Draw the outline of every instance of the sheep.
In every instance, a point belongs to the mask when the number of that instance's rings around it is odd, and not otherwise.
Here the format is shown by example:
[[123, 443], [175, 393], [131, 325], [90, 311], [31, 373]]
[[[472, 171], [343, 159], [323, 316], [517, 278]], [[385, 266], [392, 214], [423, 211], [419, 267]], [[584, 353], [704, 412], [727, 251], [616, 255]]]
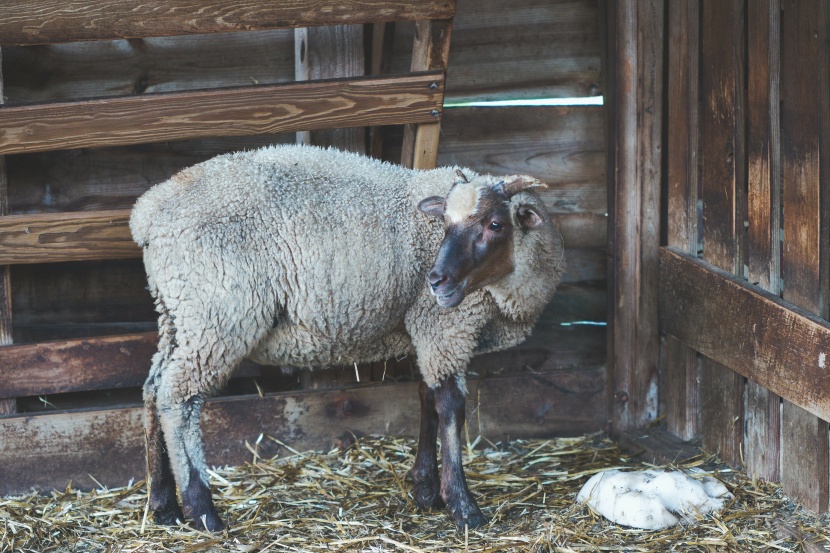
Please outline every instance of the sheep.
[[[493, 177], [456, 167], [417, 171], [333, 149], [289, 145], [223, 155], [183, 170], [137, 199], [129, 220], [132, 237], [141, 247], [150, 290], [159, 314], [159, 343], [144, 389], [150, 507], [158, 524], [174, 524], [188, 514], [198, 527], [214, 532], [225, 527], [211, 500], [199, 422], [203, 401], [221, 389], [244, 357], [268, 365], [302, 368], [370, 362], [416, 353], [421, 378], [419, 393], [422, 413], [417, 454], [410, 476], [416, 505], [424, 510], [445, 505], [458, 526], [477, 527], [487, 522], [467, 488], [461, 460], [460, 434], [465, 420], [465, 370], [473, 354], [504, 349], [524, 340], [561, 280], [563, 244], [538, 196], [530, 188], [543, 185], [529, 176]], [[436, 441], [440, 433], [442, 466], [439, 478]]]

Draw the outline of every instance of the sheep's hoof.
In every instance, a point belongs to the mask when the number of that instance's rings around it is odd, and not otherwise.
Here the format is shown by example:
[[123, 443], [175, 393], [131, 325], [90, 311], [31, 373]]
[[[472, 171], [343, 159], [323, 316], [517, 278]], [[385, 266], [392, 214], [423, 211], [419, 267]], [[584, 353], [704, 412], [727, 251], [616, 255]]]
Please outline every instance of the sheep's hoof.
[[417, 507], [422, 510], [439, 509], [444, 507], [445, 503], [440, 494], [440, 487], [438, 481], [428, 480], [421, 482], [416, 482], [413, 486], [413, 493], [415, 501]]
[[215, 512], [208, 512], [198, 517], [194, 517], [195, 525], [198, 529], [213, 532], [218, 532], [223, 530], [225, 526], [218, 514]]
[[468, 510], [459, 509], [457, 510], [451, 510], [451, 514], [456, 524], [460, 530], [464, 530], [465, 526], [469, 529], [472, 529], [480, 527], [488, 523], [488, 520], [477, 507], [473, 506], [473, 508]]
[[176, 526], [180, 521], [184, 521], [184, 516], [178, 505], [171, 508], [155, 510], [153, 513], [155, 522], [160, 525], [171, 526]]

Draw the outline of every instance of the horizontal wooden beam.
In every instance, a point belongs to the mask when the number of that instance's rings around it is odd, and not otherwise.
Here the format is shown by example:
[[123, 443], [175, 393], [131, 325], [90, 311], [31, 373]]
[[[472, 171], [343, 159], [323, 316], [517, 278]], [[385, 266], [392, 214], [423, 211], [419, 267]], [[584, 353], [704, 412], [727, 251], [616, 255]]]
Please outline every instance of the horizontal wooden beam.
[[208, 2], [195, 2], [191, 0], [168, 0], [150, 3], [139, 0], [117, 0], [106, 2], [94, 0], [17, 0], [0, 4], [0, 45], [27, 45], [79, 41], [133, 38], [327, 25], [372, 23], [452, 18], [455, 13], [455, 0], [212, 0]]
[[659, 298], [659, 323], [661, 331], [674, 337], [699, 352], [825, 420], [830, 419], [830, 323], [707, 263], [669, 248], [662, 248], [660, 255]]
[[0, 348], [0, 397], [17, 397], [102, 389], [110, 389], [142, 385], [148, 374], [151, 358], [155, 352], [159, 334], [155, 332], [137, 334], [46, 342], [33, 344], [13, 345]]
[[431, 122], [440, 118], [444, 84], [442, 72], [426, 72], [400, 76], [356, 78], [159, 94], [1, 108], [0, 113], [0, 154], [6, 154], [142, 143], [220, 136], [239, 136], [315, 129]]
[[[207, 462], [213, 465], [239, 464], [253, 457], [244, 445], [246, 441], [253, 445], [259, 435], [271, 436], [299, 450], [328, 448], [342, 436], [376, 433], [416, 436], [419, 418], [417, 382], [306, 392], [295, 392], [208, 400], [203, 417]], [[124, 485], [132, 478], [144, 478], [145, 470], [142, 408], [135, 406], [116, 409], [0, 417], [0, 494], [27, 492], [33, 486], [43, 489], [64, 488], [69, 481], [79, 488]], [[471, 438], [481, 435], [492, 441], [523, 437], [544, 437], [581, 434], [600, 430], [605, 423], [604, 403], [605, 369], [598, 367], [471, 380], [468, 384], [467, 422]], [[266, 438], [259, 445], [260, 456], [269, 457], [278, 452], [280, 446]]]
[[130, 210], [102, 211], [15, 215], [0, 217], [0, 265], [124, 258], [141, 257], [141, 251], [132, 239], [128, 228]]

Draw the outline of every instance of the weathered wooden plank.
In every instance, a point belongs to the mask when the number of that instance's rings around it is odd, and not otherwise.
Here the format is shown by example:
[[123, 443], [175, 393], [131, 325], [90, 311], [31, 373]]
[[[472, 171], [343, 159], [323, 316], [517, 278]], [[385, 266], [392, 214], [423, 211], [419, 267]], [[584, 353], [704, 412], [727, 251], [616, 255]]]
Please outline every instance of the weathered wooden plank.
[[[747, 64], [749, 68], [747, 87], [747, 161], [748, 165], [747, 212], [748, 226], [746, 240], [748, 275], [749, 281], [776, 295], [780, 292], [780, 142], [779, 138], [780, 0], [758, 0], [749, 3], [747, 14]], [[778, 481], [780, 477], [780, 397], [751, 381], [746, 383], [744, 439], [744, 458], [748, 473], [773, 481]]]
[[35, 47], [4, 47], [5, 96], [8, 105], [62, 101], [140, 94], [148, 94], [225, 87], [274, 84], [292, 81], [294, 77], [294, 31], [290, 29], [108, 41], [84, 42]]
[[149, 370], [151, 357], [155, 353], [159, 335], [155, 332], [141, 334], [8, 346], [3, 349], [0, 376], [0, 396], [8, 397], [51, 394], [100, 389], [108, 389], [143, 385]]
[[611, 266], [614, 272], [613, 326], [612, 364], [615, 400], [611, 414], [615, 433], [643, 426], [658, 416], [658, 388], [657, 373], [659, 345], [657, 323], [657, 273], [658, 263], [662, 125], [663, 3], [650, 0], [618, 3], [616, 7], [617, 57], [626, 63], [617, 63], [616, 86], [616, 172], [613, 207], [609, 205], [609, 213], [614, 213], [610, 232], [614, 233]]
[[[207, 459], [210, 465], [238, 464], [251, 458], [244, 441], [253, 444], [260, 434], [274, 437], [297, 449], [326, 448], [344, 434], [386, 433], [413, 436], [417, 435], [418, 410], [417, 383], [407, 383], [321, 391], [268, 394], [264, 397], [222, 398], [208, 401], [203, 418]], [[71, 480], [77, 488], [97, 487], [96, 481], [106, 485], [124, 485], [130, 478], [143, 478], [145, 470], [141, 407], [0, 418], [0, 494], [28, 491], [33, 486], [43, 489], [62, 488]], [[605, 370], [595, 369], [490, 378], [469, 382], [468, 421], [471, 436], [481, 435], [494, 441], [517, 436], [573, 435], [600, 430], [605, 422], [603, 403]], [[266, 438], [258, 447], [263, 458], [275, 454], [280, 447]]]
[[[448, 71], [447, 100], [454, 102], [597, 96], [601, 94], [599, 21], [596, 0], [513, 0], [508, 4], [498, 0], [459, 0], [454, 23], [453, 40]], [[408, 68], [413, 24], [402, 23], [396, 32], [393, 72], [400, 72]]]
[[[0, 266], [0, 347], [7, 346], [13, 342], [12, 323], [12, 302], [10, 272], [9, 265]], [[0, 156], [0, 218], [5, 217], [9, 212], [8, 185], [5, 156]], [[0, 394], [0, 414], [14, 413], [16, 409], [16, 402], [11, 396]], [[0, 50], [0, 108], [4, 103], [4, 91], [2, 50]]]
[[398, 124], [435, 120], [440, 116], [432, 113], [442, 107], [443, 77], [441, 73], [429, 72], [403, 76], [369, 78], [261, 86], [192, 92], [187, 92], [6, 108], [0, 114], [0, 154], [152, 142], [213, 136], [233, 136], [352, 126]]
[[680, 439], [674, 434], [661, 427], [653, 427], [648, 429], [625, 432], [621, 434], [619, 441], [621, 449], [630, 455], [636, 457], [639, 462], [664, 465], [669, 464], [680, 464], [702, 454], [698, 446]]
[[456, 164], [473, 168], [478, 171], [496, 174], [531, 174], [549, 185], [549, 189], [539, 191], [550, 213], [586, 212], [604, 215], [607, 211], [607, 191], [605, 186], [603, 108], [598, 106], [571, 107], [454, 108], [445, 110], [442, 119], [441, 145], [437, 161], [440, 166]]
[[[363, 44], [363, 25], [338, 25], [330, 27], [311, 27], [295, 29], [295, 77], [296, 81], [359, 77], [366, 75]], [[297, 132], [297, 143], [310, 144], [361, 153], [365, 153], [366, 142], [365, 129], [360, 127], [330, 129], [302, 130]]]
[[[667, 243], [695, 256], [699, 248], [698, 227], [698, 111], [699, 27], [700, 5], [697, 0], [667, 3], [669, 34], [668, 44], [667, 149], [668, 186], [667, 191]], [[697, 435], [700, 366], [695, 352], [669, 336], [663, 336], [661, 357], [662, 383], [661, 405], [665, 405], [667, 430], [687, 441]]]
[[[390, 73], [394, 44], [395, 29], [396, 25], [393, 21], [387, 23], [371, 25], [371, 44], [369, 75], [382, 75]], [[369, 155], [378, 159], [383, 158], [385, 132], [383, 127], [377, 126], [369, 128]], [[366, 27], [363, 32], [368, 32]]]
[[668, 248], [662, 248], [660, 271], [660, 325], [664, 331], [716, 362], [757, 383], [825, 420], [830, 418], [830, 374], [826, 369], [830, 360], [830, 323], [775, 296], [705, 262]]
[[456, 3], [451, 0], [339, 0], [335, 2], [320, 0], [214, 0], [209, 4], [184, 0], [172, 0], [160, 5], [133, 0], [116, 0], [104, 4], [91, 0], [81, 0], [68, 4], [61, 0], [22, 0], [0, 6], [0, 44], [30, 45], [63, 42], [238, 31], [275, 28], [367, 23], [401, 20], [445, 19], [453, 17]]
[[128, 228], [129, 210], [113, 210], [111, 211], [25, 215], [13, 215], [0, 218], [0, 264], [12, 264], [140, 257], [141, 251], [133, 241]]
[[[783, 249], [781, 257], [781, 279], [783, 283], [783, 298], [825, 319], [830, 307], [830, 232], [830, 170], [830, 114], [828, 58], [827, 42], [830, 37], [830, 8], [820, 0], [797, 2], [783, 0], [781, 18], [781, 161], [783, 173]], [[785, 492], [817, 512], [827, 512], [830, 495], [830, 459], [828, 439], [827, 415], [821, 420], [799, 408], [797, 401], [784, 401], [782, 415], [782, 448], [781, 479]]]
[[[410, 71], [437, 70], [446, 72], [447, 68], [452, 27], [452, 19], [417, 22], [413, 44]], [[443, 107], [443, 102], [441, 108], [434, 111], [435, 121], [416, 125], [408, 124], [404, 128], [401, 162], [402, 166], [417, 169], [430, 169], [436, 167], [440, 129], [438, 118]]]
[[[745, 39], [744, 4], [741, 0], [702, 0], [701, 38], [702, 46], [700, 74], [700, 117], [701, 123], [700, 166], [701, 196], [703, 207], [703, 259], [734, 274], [743, 274], [743, 226], [745, 206], [744, 190], [745, 180], [744, 109], [743, 80], [745, 59], [744, 44]], [[736, 377], [718, 374], [726, 369], [712, 364], [711, 359], [703, 359], [701, 388], [701, 431], [704, 447], [719, 453], [724, 461], [733, 465], [740, 465], [743, 402], [735, 399], [742, 397], [742, 381]], [[735, 386], [741, 389], [725, 390], [722, 386]]]

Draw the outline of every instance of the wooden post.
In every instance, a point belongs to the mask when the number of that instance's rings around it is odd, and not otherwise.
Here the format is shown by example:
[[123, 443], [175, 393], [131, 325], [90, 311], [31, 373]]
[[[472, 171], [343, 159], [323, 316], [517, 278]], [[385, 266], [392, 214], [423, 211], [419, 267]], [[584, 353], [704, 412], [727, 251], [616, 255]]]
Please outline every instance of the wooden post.
[[613, 377], [610, 381], [614, 396], [610, 407], [614, 434], [641, 427], [657, 418], [658, 410], [658, 373], [657, 295], [662, 122], [663, 16], [664, 3], [657, 0], [637, 0], [616, 3], [616, 86], [615, 173], [609, 174], [614, 192], [609, 207], [610, 242], [613, 305], [608, 318], [614, 322], [608, 363]]
[[[416, 21], [416, 27], [411, 66], [411, 71], [439, 70], [446, 71], [448, 62], [450, 40], [452, 25], [452, 20], [437, 20], [433, 21]], [[404, 133], [401, 166], [419, 169], [426, 169], [435, 168], [437, 161], [437, 153], [440, 130], [440, 112], [436, 110], [434, 123], [423, 123], [416, 125], [405, 125]]]
[[[10, 266], [0, 266], [0, 347], [12, 344], [12, 306], [10, 272]], [[5, 162], [5, 156], [0, 156], [0, 217], [7, 215], [9, 211], [8, 194], [8, 186]], [[2, 398], [0, 402], [0, 415], [14, 413], [16, 412], [16, 403], [15, 399]], [[4, 103], [2, 67], [2, 51], [0, 51], [0, 107]], [[9, 370], [8, 366], [0, 370]]]
[[[749, 281], [774, 294], [780, 294], [780, 142], [779, 124], [780, 42], [780, 0], [754, 0], [749, 3], [747, 13], [747, 63], [749, 68], [747, 87], [747, 146], [748, 180], [747, 214], [748, 226], [746, 249]], [[745, 420], [743, 440], [746, 468], [749, 474], [773, 481], [780, 480], [780, 397], [749, 379], [746, 383], [744, 411]]]
[[[699, 248], [698, 231], [698, 168], [699, 122], [698, 113], [699, 25], [700, 5], [698, 0], [689, 0], [685, 2], [668, 2], [668, 38], [667, 157], [667, 244], [696, 257]], [[665, 397], [661, 402], [665, 407], [667, 430], [688, 441], [698, 434], [700, 365], [696, 352], [669, 335], [662, 340], [661, 363], [661, 384]]]
[[[363, 46], [363, 25], [338, 25], [327, 27], [295, 28], [295, 74], [296, 80], [324, 79], [363, 76], [365, 72], [365, 62]], [[297, 132], [297, 143], [331, 146], [343, 150], [366, 154], [365, 128], [357, 128], [329, 129]]]
[[[827, 319], [830, 300], [830, 147], [830, 97], [827, 42], [830, 25], [830, 8], [824, 0], [783, 0], [781, 16], [781, 161], [783, 169], [783, 218], [784, 234], [781, 267], [784, 299]], [[829, 472], [827, 423], [788, 401], [784, 401], [782, 415], [782, 451], [781, 478], [785, 493], [817, 512], [828, 511]]]
[[[375, 75], [388, 74], [391, 68], [395, 27], [395, 22], [379, 23], [371, 25], [372, 32], [370, 58], [370, 74]], [[369, 155], [377, 159], [382, 159], [384, 134], [382, 126], [375, 126], [369, 128]]]
[[[703, 258], [708, 262], [735, 275], [743, 275], [743, 243], [745, 212], [745, 169], [743, 70], [745, 62], [743, 0], [703, 0], [701, 39], [702, 43], [701, 84], [701, 198], [703, 202]], [[705, 448], [718, 453], [725, 462], [734, 465], [741, 465], [741, 445], [743, 433], [743, 377], [708, 358], [703, 358], [701, 374], [701, 434]]]

